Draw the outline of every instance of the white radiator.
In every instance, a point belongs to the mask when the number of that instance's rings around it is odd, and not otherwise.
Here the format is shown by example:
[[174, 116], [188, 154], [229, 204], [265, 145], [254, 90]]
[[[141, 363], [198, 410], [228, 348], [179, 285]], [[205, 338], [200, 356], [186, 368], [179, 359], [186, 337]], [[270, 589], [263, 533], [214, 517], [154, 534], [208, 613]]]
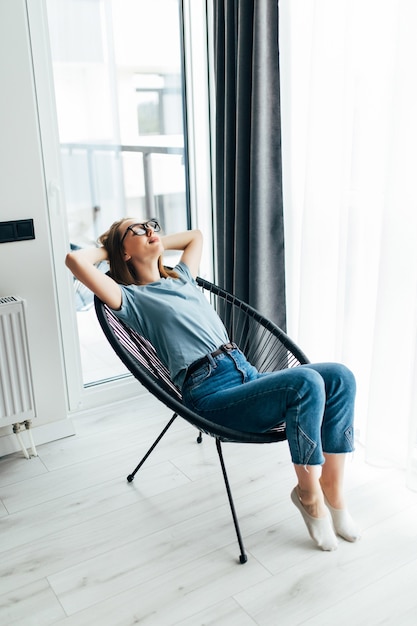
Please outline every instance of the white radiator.
[[19, 297], [18, 296], [0, 297], [0, 427], [13, 424], [13, 430], [18, 436], [20, 444], [26, 456], [28, 456], [19, 435], [20, 425], [24, 425], [27, 430], [30, 428], [31, 420], [35, 415], [34, 398], [26, 329], [25, 310], [25, 301]]

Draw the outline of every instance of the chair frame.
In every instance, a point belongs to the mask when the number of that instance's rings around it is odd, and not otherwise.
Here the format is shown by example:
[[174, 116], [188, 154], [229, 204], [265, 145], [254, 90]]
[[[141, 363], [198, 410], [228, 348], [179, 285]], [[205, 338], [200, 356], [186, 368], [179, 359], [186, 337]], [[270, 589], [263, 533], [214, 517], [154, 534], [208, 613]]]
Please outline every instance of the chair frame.
[[[117, 318], [111, 310], [95, 296], [94, 303], [97, 317], [104, 334], [116, 353], [133, 376], [152, 394], [173, 412], [172, 417], [147, 451], [136, 467], [127, 477], [128, 482], [132, 481], [139, 470], [179, 415], [199, 430], [197, 442], [201, 443], [203, 433], [215, 438], [216, 446], [240, 550], [239, 561], [244, 564], [247, 559], [222, 451], [222, 442], [247, 443], [273, 443], [286, 440], [286, 433], [284, 424], [271, 431], [260, 433], [252, 433], [234, 430], [212, 422], [200, 416], [182, 403], [180, 390], [171, 381], [167, 368], [161, 363], [152, 344]], [[230, 339], [239, 345], [250, 361], [256, 365], [260, 371], [273, 371], [309, 363], [308, 358], [284, 331], [249, 305], [220, 287], [198, 276], [197, 283], [207, 296], [221, 317], [229, 334]]]

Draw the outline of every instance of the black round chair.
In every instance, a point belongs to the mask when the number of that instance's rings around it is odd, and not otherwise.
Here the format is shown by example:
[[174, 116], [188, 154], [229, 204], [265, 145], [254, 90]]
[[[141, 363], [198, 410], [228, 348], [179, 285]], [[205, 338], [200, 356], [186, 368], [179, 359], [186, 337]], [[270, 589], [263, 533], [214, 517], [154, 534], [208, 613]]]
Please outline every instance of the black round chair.
[[[126, 479], [131, 482], [135, 475], [178, 416], [182, 417], [199, 431], [197, 441], [202, 442], [202, 432], [215, 439], [240, 550], [239, 561], [244, 564], [247, 560], [222, 452], [221, 442], [248, 443], [271, 443], [285, 441], [286, 435], [284, 424], [271, 431], [260, 433], [252, 433], [230, 429], [203, 418], [186, 407], [182, 402], [180, 390], [171, 381], [168, 370], [160, 360], [152, 344], [118, 319], [110, 309], [95, 296], [94, 300], [96, 313], [103, 332], [118, 356], [133, 375], [149, 392], [173, 411], [173, 415], [134, 470]], [[225, 290], [206, 280], [198, 277], [197, 282], [221, 318], [228, 332], [231, 341], [235, 342], [253, 365], [261, 372], [274, 371], [309, 363], [308, 359], [298, 347], [281, 329], [250, 306]]]

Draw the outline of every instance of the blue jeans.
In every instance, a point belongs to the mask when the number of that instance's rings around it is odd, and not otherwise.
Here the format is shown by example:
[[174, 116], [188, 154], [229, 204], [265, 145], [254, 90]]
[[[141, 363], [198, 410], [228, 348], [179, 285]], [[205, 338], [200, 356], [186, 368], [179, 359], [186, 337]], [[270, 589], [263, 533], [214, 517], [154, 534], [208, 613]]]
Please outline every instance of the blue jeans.
[[323, 453], [347, 453], [354, 450], [353, 416], [356, 385], [354, 377], [350, 370], [341, 364], [333, 363], [309, 364], [269, 373], [261, 373], [249, 363], [239, 349], [213, 357], [208, 355], [208, 360], [187, 379], [182, 388], [183, 400], [186, 405], [206, 419], [233, 429], [249, 432], [265, 432], [285, 422], [292, 463], [303, 465], [320, 465], [324, 463]]

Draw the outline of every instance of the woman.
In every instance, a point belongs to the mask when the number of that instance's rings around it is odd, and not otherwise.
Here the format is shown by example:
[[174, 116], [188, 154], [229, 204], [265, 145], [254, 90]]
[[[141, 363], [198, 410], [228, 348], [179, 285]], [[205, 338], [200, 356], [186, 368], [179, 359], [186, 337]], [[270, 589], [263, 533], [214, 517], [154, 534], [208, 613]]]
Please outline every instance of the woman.
[[[152, 342], [182, 393], [184, 403], [204, 417], [227, 426], [251, 432], [266, 431], [285, 421], [288, 443], [298, 482], [291, 494], [291, 499], [302, 515], [311, 537], [322, 550], [336, 550], [338, 543], [336, 534], [353, 543], [361, 536], [346, 507], [343, 492], [344, 469], [346, 453], [353, 451], [353, 412], [356, 383], [351, 372], [342, 365], [332, 363], [307, 365], [271, 373], [259, 373], [246, 359], [238, 347], [231, 343], [221, 320], [195, 284], [202, 248], [202, 235], [197, 229], [161, 237], [159, 224], [153, 219], [143, 223], [131, 218], [124, 218], [113, 224], [99, 240], [103, 247], [77, 250], [67, 254], [66, 263], [72, 273], [114, 311], [119, 317]], [[165, 250], [182, 250], [180, 262], [172, 271], [163, 267], [162, 256]], [[109, 260], [110, 276], [101, 272], [95, 265], [105, 260]]]

